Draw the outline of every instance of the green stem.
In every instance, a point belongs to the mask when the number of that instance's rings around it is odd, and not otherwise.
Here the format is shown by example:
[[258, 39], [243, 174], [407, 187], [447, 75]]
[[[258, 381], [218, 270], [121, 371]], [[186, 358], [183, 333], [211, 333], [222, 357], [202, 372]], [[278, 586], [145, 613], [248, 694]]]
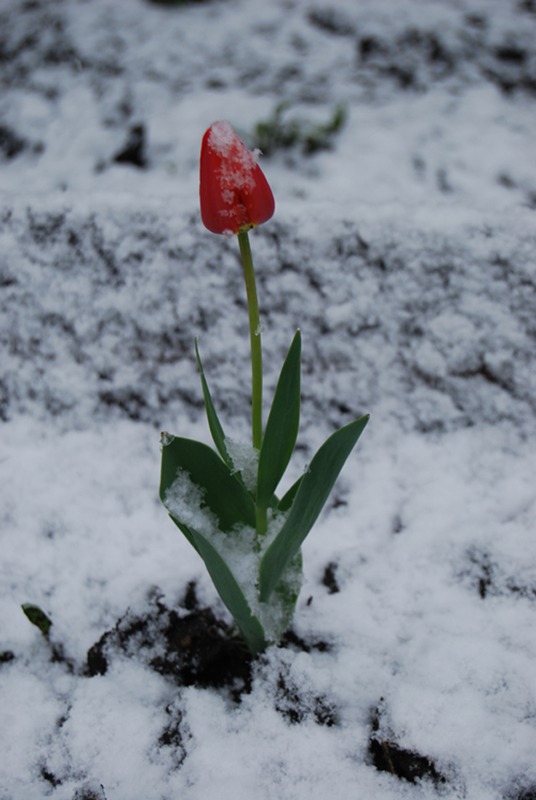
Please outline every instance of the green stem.
[[[262, 412], [262, 349], [260, 320], [255, 277], [251, 251], [247, 229], [238, 232], [238, 239], [242, 261], [247, 296], [249, 319], [252, 381], [252, 441], [253, 447], [260, 451], [263, 437]], [[256, 529], [259, 536], [265, 535], [267, 528], [267, 509], [256, 506]]]
[[262, 508], [257, 505], [256, 508], [256, 531], [259, 537], [264, 536], [267, 531], [267, 508]]
[[262, 348], [259, 311], [254, 270], [250, 245], [247, 230], [242, 230], [237, 233], [242, 261], [248, 304], [251, 356], [252, 384], [252, 443], [255, 448], [260, 451], [263, 433], [262, 428]]

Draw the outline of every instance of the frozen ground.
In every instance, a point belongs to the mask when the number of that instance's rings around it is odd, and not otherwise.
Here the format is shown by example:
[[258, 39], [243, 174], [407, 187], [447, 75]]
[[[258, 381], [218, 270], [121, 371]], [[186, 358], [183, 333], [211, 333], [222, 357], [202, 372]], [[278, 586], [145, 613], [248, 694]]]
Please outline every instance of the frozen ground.
[[[321, 800], [424, 799], [529, 800], [536, 798], [536, 454], [536, 380], [534, 352], [536, 336], [536, 5], [533, 0], [272, 0], [216, 0], [171, 7], [128, 0], [0, 1], [0, 487], [1, 584], [0, 591], [0, 800]], [[304, 545], [305, 583], [297, 606], [294, 644], [272, 649], [252, 667], [251, 686], [238, 701], [228, 687], [208, 688], [151, 669], [144, 647], [110, 648], [104, 674], [87, 675], [87, 651], [127, 613], [147, 620], [159, 603], [186, 615], [187, 586], [195, 580], [198, 603], [224, 616], [203, 566], [158, 503], [159, 430], [207, 438], [192, 342], [197, 335], [215, 398], [228, 427], [240, 437], [246, 430], [247, 321], [235, 242], [210, 235], [200, 224], [197, 197], [198, 150], [205, 127], [226, 117], [247, 139], [281, 100], [290, 103], [283, 119], [326, 123], [339, 103], [347, 109], [346, 123], [324, 150], [308, 154], [299, 143], [264, 157], [263, 166], [277, 198], [276, 217], [253, 234], [270, 390], [295, 328], [302, 328], [304, 345], [303, 412], [295, 477], [329, 431], [367, 410], [373, 417], [320, 522]], [[53, 618], [50, 646], [19, 608], [28, 601], [38, 604]]]

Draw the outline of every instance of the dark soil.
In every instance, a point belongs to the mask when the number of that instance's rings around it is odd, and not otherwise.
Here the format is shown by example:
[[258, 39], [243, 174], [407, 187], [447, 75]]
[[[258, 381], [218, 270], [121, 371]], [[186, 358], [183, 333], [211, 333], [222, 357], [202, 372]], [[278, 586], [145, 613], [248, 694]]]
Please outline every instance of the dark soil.
[[396, 740], [394, 735], [389, 731], [385, 721], [386, 717], [385, 705], [383, 699], [373, 713], [372, 718], [371, 732], [368, 749], [373, 765], [380, 771], [385, 771], [403, 780], [414, 783], [420, 780], [427, 780], [438, 786], [446, 783], [446, 777], [439, 772], [434, 761], [427, 756], [401, 746]]
[[536, 786], [527, 789], [521, 790], [521, 792], [517, 794], [508, 796], [508, 800], [512, 799], [513, 800], [536, 800]]
[[133, 166], [140, 169], [144, 169], [148, 166], [146, 151], [146, 132], [144, 124], [135, 124], [129, 130], [127, 140], [123, 148], [115, 155], [113, 159], [115, 163], [123, 164]]
[[232, 637], [226, 624], [217, 618], [211, 609], [198, 607], [194, 584], [190, 584], [178, 610], [168, 608], [158, 594], [151, 598], [146, 612], [139, 614], [129, 611], [119, 619], [114, 628], [104, 633], [100, 640], [89, 649], [87, 657], [87, 675], [105, 674], [115, 653], [123, 653], [143, 661], [158, 673], [171, 679], [179, 685], [217, 688], [229, 687], [237, 697], [250, 689], [252, 657], [240, 639]]
[[[92, 676], [105, 674], [112, 660], [119, 653], [141, 660], [152, 669], [179, 685], [228, 690], [232, 700], [239, 703], [243, 694], [251, 690], [254, 663], [262, 668], [263, 655], [254, 660], [241, 640], [233, 635], [226, 623], [217, 618], [213, 610], [199, 605], [194, 582], [190, 582], [178, 609], [168, 609], [158, 592], [151, 595], [146, 612], [137, 614], [129, 611], [119, 619], [114, 628], [104, 633], [88, 652], [86, 674]], [[328, 697], [317, 695], [306, 687], [298, 685], [281, 669], [274, 685], [274, 707], [290, 724], [299, 724], [309, 719], [322, 726], [333, 726], [337, 720], [337, 709]], [[185, 756], [184, 737], [184, 724], [181, 708], [169, 708], [167, 710], [168, 720], [160, 740], [160, 746], [172, 746], [180, 763]], [[330, 644], [324, 641], [305, 641], [290, 630], [281, 642], [281, 647], [299, 652], [330, 651]]]
[[464, 566], [460, 576], [469, 581], [472, 589], [477, 590], [482, 600], [492, 597], [513, 595], [528, 601], [536, 601], [536, 586], [533, 582], [520, 580], [513, 575], [509, 574], [491, 554], [478, 548], [470, 548], [467, 553], [468, 566]]
[[72, 800], [106, 800], [106, 796], [102, 785], [86, 784], [75, 791]]
[[335, 562], [329, 562], [325, 568], [322, 580], [322, 584], [328, 589], [328, 593], [333, 594], [338, 593], [340, 590], [336, 575], [338, 566]]
[[2, 650], [4, 651], [0, 651], [0, 665], [8, 663], [14, 660], [15, 659], [15, 655], [12, 651], [8, 650]]
[[308, 696], [305, 691], [281, 672], [277, 683], [275, 709], [291, 724], [299, 724], [307, 720], [313, 720], [316, 724], [328, 727], [335, 725], [337, 721], [337, 714], [335, 706], [325, 696], [317, 695]]

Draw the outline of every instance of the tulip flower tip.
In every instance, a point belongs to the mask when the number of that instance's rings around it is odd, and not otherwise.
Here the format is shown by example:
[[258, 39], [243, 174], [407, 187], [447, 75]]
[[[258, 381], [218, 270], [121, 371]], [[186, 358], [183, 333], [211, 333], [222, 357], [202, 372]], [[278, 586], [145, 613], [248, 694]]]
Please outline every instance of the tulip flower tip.
[[200, 195], [201, 215], [204, 225], [212, 232], [225, 235], [232, 235], [267, 221], [274, 214], [275, 202], [269, 185], [257, 162], [258, 151], [251, 152], [226, 121], [218, 121], [213, 123], [205, 133], [202, 143], [200, 162]]

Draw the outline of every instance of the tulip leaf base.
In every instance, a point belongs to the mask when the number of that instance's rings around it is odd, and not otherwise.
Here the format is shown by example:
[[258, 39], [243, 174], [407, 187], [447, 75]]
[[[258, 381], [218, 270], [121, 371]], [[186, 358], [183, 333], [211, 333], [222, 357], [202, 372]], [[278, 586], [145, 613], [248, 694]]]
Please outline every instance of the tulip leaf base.
[[302, 567], [301, 545], [317, 519], [345, 462], [367, 424], [368, 416], [364, 416], [333, 433], [316, 453], [306, 471], [281, 499], [275, 494], [292, 456], [297, 438], [300, 412], [300, 372], [301, 334], [297, 331], [281, 370], [259, 453], [249, 448], [257, 467], [255, 480], [246, 477], [246, 467], [250, 468], [251, 459], [241, 464], [224, 432], [213, 403], [196, 342], [196, 354], [208, 423], [216, 450], [190, 439], [163, 434], [160, 497], [173, 521], [203, 560], [217, 590], [252, 653], [259, 653], [270, 643], [280, 641], [290, 624], [301, 585]]

